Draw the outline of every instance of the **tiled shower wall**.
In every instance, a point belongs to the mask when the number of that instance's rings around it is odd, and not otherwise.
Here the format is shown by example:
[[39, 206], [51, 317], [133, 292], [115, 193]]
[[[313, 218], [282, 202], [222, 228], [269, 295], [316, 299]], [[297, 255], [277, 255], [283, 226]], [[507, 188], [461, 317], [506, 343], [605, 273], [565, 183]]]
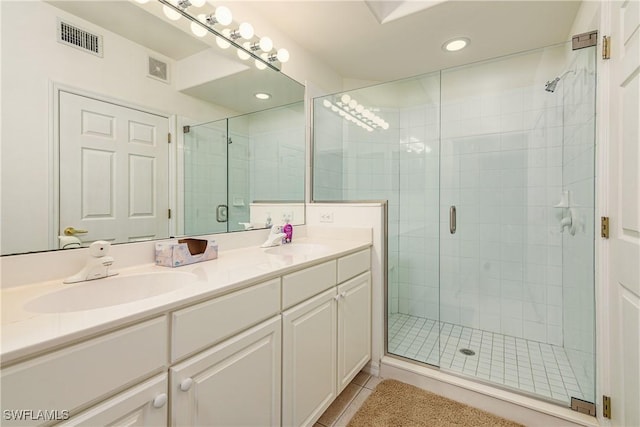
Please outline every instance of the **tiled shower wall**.
[[[447, 83], [450, 76], [443, 72], [441, 220], [441, 262], [440, 319], [451, 323], [562, 346], [562, 257], [559, 210], [553, 208], [562, 195], [562, 94], [545, 92], [542, 85], [518, 87], [496, 92], [460, 98], [447, 96]], [[449, 209], [453, 204], [457, 210], [457, 232], [452, 235], [449, 231]]]

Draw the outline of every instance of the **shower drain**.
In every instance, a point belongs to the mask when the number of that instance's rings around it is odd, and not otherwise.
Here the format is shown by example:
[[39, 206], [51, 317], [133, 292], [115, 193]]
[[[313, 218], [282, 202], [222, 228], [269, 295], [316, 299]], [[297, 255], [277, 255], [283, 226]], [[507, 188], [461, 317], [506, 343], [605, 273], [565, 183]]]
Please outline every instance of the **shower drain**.
[[467, 356], [471, 356], [475, 355], [475, 351], [465, 348], [463, 348], [459, 350], [461, 353]]

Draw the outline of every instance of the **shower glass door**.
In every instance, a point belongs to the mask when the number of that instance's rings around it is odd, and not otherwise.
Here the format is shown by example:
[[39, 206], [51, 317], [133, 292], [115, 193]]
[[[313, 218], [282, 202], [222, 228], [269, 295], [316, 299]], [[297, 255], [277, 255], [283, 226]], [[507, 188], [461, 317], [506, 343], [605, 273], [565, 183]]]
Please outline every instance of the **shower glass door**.
[[572, 397], [594, 402], [594, 191], [595, 47], [572, 51], [569, 43], [442, 72], [442, 99], [440, 166], [440, 364], [441, 369], [567, 404]]

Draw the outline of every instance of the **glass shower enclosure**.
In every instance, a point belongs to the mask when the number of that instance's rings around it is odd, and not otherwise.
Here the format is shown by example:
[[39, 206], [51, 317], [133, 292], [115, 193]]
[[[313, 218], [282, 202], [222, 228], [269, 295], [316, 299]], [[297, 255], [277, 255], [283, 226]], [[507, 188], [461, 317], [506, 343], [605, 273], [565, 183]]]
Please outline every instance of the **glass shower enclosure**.
[[386, 354], [430, 365], [447, 372], [565, 405], [573, 398], [594, 402], [595, 394], [594, 212], [595, 151], [595, 47], [572, 51], [570, 44], [563, 44], [315, 99], [314, 120], [313, 200], [322, 201], [388, 199]]

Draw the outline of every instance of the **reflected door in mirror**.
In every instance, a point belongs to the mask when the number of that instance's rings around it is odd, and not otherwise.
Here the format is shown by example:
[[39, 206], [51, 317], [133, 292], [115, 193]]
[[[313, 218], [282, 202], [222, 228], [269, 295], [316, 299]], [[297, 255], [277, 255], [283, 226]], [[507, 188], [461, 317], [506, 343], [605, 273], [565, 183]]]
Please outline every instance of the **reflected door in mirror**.
[[105, 240], [116, 243], [155, 239], [168, 237], [169, 224], [168, 215], [168, 118], [66, 92], [61, 92], [59, 121], [60, 139], [60, 211], [59, 234], [63, 235], [66, 227], [87, 230], [86, 234], [76, 236], [86, 245], [96, 240]]

